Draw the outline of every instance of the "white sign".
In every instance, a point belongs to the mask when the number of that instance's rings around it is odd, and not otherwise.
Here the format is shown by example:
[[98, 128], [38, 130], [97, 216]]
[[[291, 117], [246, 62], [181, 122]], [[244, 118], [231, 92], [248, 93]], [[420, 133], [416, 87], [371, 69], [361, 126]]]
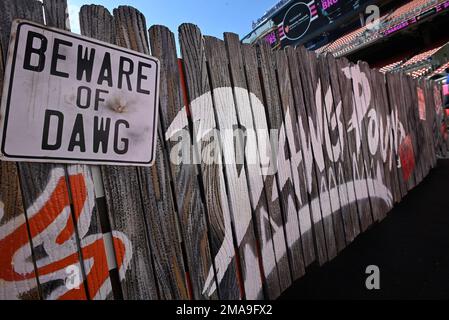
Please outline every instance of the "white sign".
[[159, 79], [159, 61], [152, 57], [95, 40], [22, 20], [16, 20], [13, 25], [5, 76], [0, 117], [1, 160], [118, 165], [150, 166], [154, 160], [157, 134], [157, 126]]

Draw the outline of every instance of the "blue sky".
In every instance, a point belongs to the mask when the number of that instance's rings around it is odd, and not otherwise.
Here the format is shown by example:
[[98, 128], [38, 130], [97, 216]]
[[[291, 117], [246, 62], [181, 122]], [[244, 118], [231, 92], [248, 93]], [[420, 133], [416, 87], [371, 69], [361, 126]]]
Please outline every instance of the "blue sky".
[[72, 31], [79, 33], [79, 24], [77, 20], [79, 9], [83, 4], [92, 3], [105, 6], [112, 12], [112, 9], [123, 4], [130, 5], [140, 10], [145, 16], [147, 21], [148, 27], [154, 24], [161, 24], [168, 27], [177, 35], [177, 28], [181, 23], [188, 22], [197, 24], [205, 35], [209, 35], [221, 38], [224, 31], [238, 33], [242, 37], [251, 31], [251, 25], [252, 21], [260, 17], [272, 6], [279, 1], [275, 0], [126, 0], [68, 0], [71, 19], [71, 23]]

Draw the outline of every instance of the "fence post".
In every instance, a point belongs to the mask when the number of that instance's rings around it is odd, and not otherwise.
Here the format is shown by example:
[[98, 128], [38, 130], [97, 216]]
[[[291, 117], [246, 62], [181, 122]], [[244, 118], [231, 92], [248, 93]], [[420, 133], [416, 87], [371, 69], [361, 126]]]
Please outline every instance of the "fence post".
[[[205, 208], [201, 196], [196, 173], [196, 167], [193, 154], [186, 107], [183, 109], [181, 82], [182, 63], [178, 63], [174, 34], [168, 28], [161, 26], [152, 26], [149, 31], [152, 55], [160, 59], [161, 63], [160, 106], [160, 122], [165, 141], [161, 141], [169, 154], [170, 167], [173, 180], [174, 193], [173, 197], [176, 201], [182, 235], [188, 268], [193, 298], [200, 300], [205, 299], [217, 299], [218, 295], [216, 292], [209, 296], [202, 291], [210, 272], [215, 282], [215, 273], [210, 250], [208, 223]], [[170, 157], [181, 157], [181, 163], [174, 163]]]
[[[157, 287], [154, 276], [153, 264], [147, 226], [145, 218], [136, 168], [128, 167], [102, 166], [101, 169], [108, 212], [114, 240], [114, 246], [121, 283], [121, 288], [124, 299], [158, 299]], [[80, 24], [83, 35], [93, 37], [99, 40], [110, 42], [115, 39], [115, 32], [114, 17], [102, 6], [82, 6], [80, 13]]]

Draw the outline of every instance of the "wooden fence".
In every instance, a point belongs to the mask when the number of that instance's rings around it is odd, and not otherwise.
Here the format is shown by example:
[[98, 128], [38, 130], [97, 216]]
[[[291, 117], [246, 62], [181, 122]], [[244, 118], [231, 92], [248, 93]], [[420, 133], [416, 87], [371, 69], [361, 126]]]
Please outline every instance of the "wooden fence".
[[[178, 59], [175, 35], [164, 26], [152, 26], [148, 32], [144, 16], [132, 7], [120, 7], [111, 13], [102, 6], [83, 6], [80, 13], [81, 30], [84, 35], [155, 56], [161, 60], [160, 109], [156, 164], [150, 168], [0, 162], [0, 299], [275, 299], [314, 265], [322, 265], [335, 257], [362, 232], [386, 217], [391, 208], [427, 176], [436, 163], [436, 152], [446, 152], [446, 144], [440, 131], [443, 115], [439, 88], [429, 81], [417, 81], [400, 74], [383, 75], [362, 62], [356, 64], [329, 56], [318, 56], [301, 48], [272, 52], [265, 43], [256, 46], [242, 45], [237, 35], [225, 32], [223, 40], [203, 35], [197, 26], [185, 23], [179, 27], [179, 42], [182, 59]], [[11, 23], [17, 17], [69, 30], [66, 0], [1, 0], [0, 5], [1, 80], [6, 57]]]

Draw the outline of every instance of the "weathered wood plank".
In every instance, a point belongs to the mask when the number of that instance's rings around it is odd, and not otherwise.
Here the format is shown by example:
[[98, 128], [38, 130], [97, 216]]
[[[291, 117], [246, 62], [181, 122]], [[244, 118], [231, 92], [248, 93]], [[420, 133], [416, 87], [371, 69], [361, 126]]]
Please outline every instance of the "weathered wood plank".
[[19, 163], [19, 173], [23, 195], [24, 205], [27, 209], [27, 216], [31, 238], [33, 243], [33, 252], [36, 260], [37, 272], [41, 286], [44, 299], [87, 299], [87, 293], [83, 280], [84, 266], [80, 264], [81, 258], [78, 244], [79, 240], [74, 221], [79, 221], [72, 216], [71, 203], [64, 166], [60, 165], [39, 164]]
[[303, 48], [298, 48], [297, 51], [301, 72], [303, 88], [307, 100], [305, 104], [307, 114], [313, 157], [316, 167], [316, 173], [317, 185], [319, 189], [319, 196], [321, 207], [321, 213], [324, 225], [328, 257], [329, 260], [335, 258], [338, 250], [336, 236], [340, 238], [343, 232], [343, 227], [340, 209], [337, 203], [338, 199], [331, 198], [329, 193], [328, 172], [330, 164], [323, 149], [324, 137], [324, 128], [327, 127], [323, 114], [322, 87], [317, 67], [317, 60], [315, 54], [310, 52]]
[[237, 153], [239, 146], [243, 145], [242, 137], [235, 134], [235, 128], [238, 128], [238, 123], [228, 66], [228, 61], [224, 42], [218, 39], [210, 37], [205, 37], [205, 51], [213, 99], [213, 107], [217, 121], [217, 127], [220, 131], [220, 138], [223, 155], [225, 178], [232, 216], [235, 227], [236, 240], [240, 254], [241, 267], [246, 299], [259, 299], [263, 297], [261, 274], [259, 266], [259, 259], [254, 229], [254, 225], [245, 167]]
[[383, 163], [380, 150], [380, 139], [381, 133], [379, 129], [380, 100], [378, 93], [378, 88], [371, 70], [366, 62], [360, 62], [358, 66], [366, 79], [366, 86], [364, 89], [364, 94], [367, 105], [366, 115], [364, 117], [364, 124], [365, 132], [361, 133], [365, 135], [365, 139], [367, 146], [368, 166], [367, 170], [371, 179], [373, 188], [371, 195], [371, 201], [372, 207], [377, 209], [373, 211], [377, 221], [381, 221], [386, 217], [392, 206], [392, 196], [386, 182]]
[[[175, 209], [170, 181], [170, 173], [167, 156], [162, 144], [164, 136], [159, 125], [156, 147], [156, 162], [151, 168], [137, 168], [138, 180], [140, 186], [143, 210], [147, 222], [154, 264], [155, 277], [158, 282], [159, 293], [161, 299], [188, 299], [185, 269], [182, 251], [182, 241]], [[149, 54], [149, 45], [145, 17], [137, 10], [128, 6], [121, 6], [113, 12], [116, 28], [117, 45], [143, 53]]]
[[77, 221], [76, 227], [80, 240], [80, 247], [84, 266], [86, 281], [86, 285], [91, 299], [98, 300], [113, 299], [111, 282], [109, 276], [109, 269], [102, 229], [101, 228], [100, 218], [95, 201], [96, 199], [92, 174], [88, 166], [80, 165], [71, 165], [67, 167], [66, 176], [68, 173], [67, 182], [69, 187], [72, 203], [72, 209]]
[[336, 60], [338, 78], [342, 99], [342, 114], [346, 126], [348, 146], [349, 148], [350, 160], [352, 167], [352, 176], [354, 180], [354, 186], [358, 209], [361, 232], [366, 231], [372, 223], [371, 207], [365, 171], [364, 160], [361, 150], [361, 140], [357, 117], [356, 107], [352, 83], [351, 66], [346, 58]]
[[[424, 139], [427, 143], [423, 146], [425, 150], [423, 160], [424, 164], [423, 165], [423, 172], [427, 175], [432, 167], [431, 159], [432, 145], [430, 142], [433, 136], [432, 131], [433, 133], [433, 127], [430, 118], [427, 118], [427, 111], [426, 114], [426, 120], [421, 120], [423, 127], [423, 133]], [[416, 86], [417, 96], [421, 95], [422, 102], [426, 103], [426, 94], [425, 83], [422, 79], [417, 81]], [[417, 102], [416, 112], [419, 113], [419, 107]]]
[[[0, 282], [0, 299], [4, 300], [27, 299], [40, 299], [40, 295], [34, 263], [32, 257], [32, 245], [28, 231], [25, 212], [23, 204], [22, 196], [16, 164], [11, 162], [0, 162], [0, 252], [3, 252], [0, 256], [1, 271]], [[0, 88], [3, 88], [4, 66], [6, 57], [2, 54], [7, 52], [8, 43], [3, 44], [2, 41], [8, 38], [0, 28]], [[31, 261], [31, 266], [25, 276], [19, 282], [19, 275], [14, 266], [19, 264], [13, 262], [14, 258], [22, 263], [27, 260]], [[2, 9], [5, 9], [5, 3], [2, 3]], [[21, 248], [19, 253], [16, 252]]]
[[[382, 90], [382, 95], [386, 112], [388, 114], [388, 118], [385, 121], [386, 131], [389, 131], [389, 137], [386, 136], [382, 143], [384, 144], [382, 148], [387, 148], [389, 144], [390, 155], [387, 159], [387, 154], [386, 152], [385, 157], [388, 162], [388, 171], [390, 174], [390, 180], [392, 185], [394, 202], [397, 203], [400, 201], [402, 196], [399, 183], [398, 168], [398, 147], [395, 129], [399, 128], [396, 124], [396, 111], [395, 111], [392, 98], [390, 96], [386, 78], [385, 74], [379, 74], [379, 80], [381, 84]], [[389, 143], [385, 140], [389, 139]]]
[[[198, 299], [214, 299], [218, 297], [217, 292], [210, 296], [203, 294], [203, 287], [208, 276], [209, 270], [213, 270], [205, 208], [201, 198], [200, 191], [196, 174], [196, 170], [191, 152], [191, 140], [186, 109], [182, 107], [180, 76], [174, 35], [164, 26], [152, 26], [149, 31], [152, 55], [160, 59], [161, 63], [160, 106], [160, 118], [162, 129], [165, 134], [166, 146], [167, 150], [170, 154], [170, 166], [174, 182], [174, 188], [177, 199], [177, 205], [182, 234], [186, 249], [189, 273], [192, 280], [193, 298]], [[186, 147], [188, 154], [182, 154]]]
[[[43, 299], [84, 299], [88, 297], [84, 282], [84, 266], [80, 265], [81, 257], [79, 249], [79, 239], [75, 226], [76, 222], [70, 208], [69, 192], [66, 185], [64, 167], [55, 165], [18, 163], [24, 205], [28, 221], [29, 231], [33, 246], [32, 250], [41, 287], [41, 291]], [[43, 24], [44, 20], [42, 6], [39, 1], [1, 1], [0, 28], [2, 35], [2, 43], [6, 43], [9, 36], [11, 24], [14, 19], [19, 18], [30, 20]], [[65, 283], [74, 279], [67, 271], [66, 267], [73, 267], [77, 280], [82, 283], [74, 289]], [[3, 49], [5, 54], [6, 45]]]
[[[360, 144], [361, 156], [362, 154], [364, 168], [360, 169], [365, 173], [371, 207], [372, 217], [374, 221], [380, 221], [382, 217], [381, 209], [377, 200], [375, 177], [376, 173], [372, 165], [372, 161], [369, 148], [368, 129], [369, 124], [368, 117], [369, 112], [373, 99], [372, 89], [369, 80], [369, 76], [365, 69], [364, 71], [366, 65], [360, 61], [356, 64], [351, 64], [350, 69], [351, 76], [353, 83], [354, 103], [354, 110], [356, 117], [357, 125], [356, 134]], [[354, 126], [354, 121], [352, 123]]]
[[[344, 97], [345, 93], [342, 94], [338, 77], [339, 70], [337, 68], [337, 64], [334, 56], [330, 54], [326, 56], [331, 88], [334, 100], [332, 112], [334, 112], [337, 125], [337, 130], [339, 138], [340, 147], [339, 151], [340, 155], [337, 160], [337, 180], [340, 186], [340, 198], [342, 206], [346, 206], [349, 213], [349, 218], [346, 218], [345, 227], [345, 231], [346, 239], [348, 243], [352, 242], [360, 233], [360, 226], [358, 210], [364, 210], [362, 203], [357, 197], [358, 193], [355, 186], [353, 172], [352, 159], [349, 146], [350, 142], [347, 131], [347, 125], [348, 121], [344, 116], [344, 109], [347, 108]], [[332, 124], [332, 117], [328, 117], [328, 122]]]
[[[265, 189], [259, 154], [265, 150], [266, 140], [260, 144], [257, 135], [258, 126], [254, 123], [251, 105], [250, 94], [248, 91], [244, 69], [242, 52], [239, 37], [235, 34], [225, 33], [224, 38], [227, 51], [231, 83], [234, 95], [237, 119], [240, 131], [241, 145], [239, 145], [241, 153], [244, 153], [245, 167], [247, 174], [248, 191], [250, 198], [251, 207], [253, 211], [253, 223], [256, 229], [256, 242], [259, 255], [262, 261], [262, 275], [265, 280], [263, 284], [264, 285], [267, 299], [276, 299], [281, 293], [278, 269], [273, 241], [273, 237], [271, 225], [271, 214], [270, 209], [266, 195], [270, 192]], [[280, 211], [279, 207], [274, 210]]]
[[[429, 93], [428, 86], [427, 82], [423, 79], [421, 79], [421, 87], [423, 95], [423, 99], [424, 111], [422, 112], [425, 119], [420, 119], [426, 124], [428, 132], [429, 137], [428, 138], [429, 142], [428, 145], [428, 152], [427, 157], [429, 171], [433, 166], [433, 162], [435, 146], [434, 144], [435, 134], [435, 125], [433, 115], [427, 110], [430, 110], [429, 105]], [[421, 110], [420, 115], [421, 117]]]
[[[69, 173], [68, 181], [72, 198], [75, 217], [83, 217], [83, 219], [79, 219], [77, 223], [77, 227], [81, 243], [81, 251], [84, 262], [84, 269], [87, 273], [85, 276], [90, 298], [99, 300], [112, 299], [112, 286], [109, 277], [109, 271], [106, 254], [105, 245], [103, 241], [100, 218], [95, 202], [96, 196], [94, 190], [94, 184], [91, 172], [89, 166], [83, 165], [78, 165], [74, 166], [68, 165], [66, 173]], [[70, 27], [67, 0], [43, 0], [46, 25], [64, 30], [70, 31]], [[93, 259], [94, 263], [90, 263]]]
[[398, 79], [399, 82], [398, 85], [402, 95], [401, 98], [401, 102], [400, 106], [402, 113], [400, 117], [402, 116], [402, 119], [407, 136], [411, 141], [411, 146], [413, 150], [413, 157], [414, 165], [411, 169], [410, 177], [406, 182], [408, 190], [412, 190], [416, 185], [415, 181], [416, 163], [415, 158], [416, 150], [416, 142], [414, 130], [412, 120], [411, 122], [411, 117], [413, 117], [414, 112], [414, 108], [417, 104], [413, 105], [413, 103], [410, 99], [410, 93], [408, 92], [408, 88], [406, 88], [406, 81], [407, 75], [400, 73]]
[[420, 141], [420, 130], [423, 124], [419, 114], [418, 92], [416, 87], [414, 87], [412, 78], [406, 75], [402, 80], [403, 92], [404, 92], [406, 112], [409, 128], [413, 143], [414, 154], [415, 158], [415, 163], [413, 187], [417, 186], [422, 180], [424, 178], [422, 168], [422, 157], [419, 155], [424, 152], [423, 148], [427, 143], [422, 144], [422, 140]]
[[4, 59], [6, 59], [8, 48], [9, 41], [10, 37], [11, 26], [14, 19], [25, 19], [43, 24], [44, 21], [43, 16], [42, 5], [39, 1], [35, 0], [2, 0], [0, 3], [0, 31], [3, 54]]
[[392, 114], [389, 106], [388, 95], [385, 80], [385, 76], [377, 70], [373, 70], [372, 74], [375, 80], [378, 94], [378, 107], [380, 111], [379, 117], [380, 137], [379, 143], [382, 160], [384, 164], [384, 168], [385, 180], [393, 198], [393, 206], [399, 196], [399, 194], [396, 170], [397, 166], [395, 162], [394, 136], [392, 128], [393, 124]]
[[[271, 144], [269, 139], [270, 135], [265, 109], [264, 99], [259, 74], [257, 52], [255, 47], [250, 45], [242, 45], [242, 49], [243, 57], [242, 61], [247, 81], [247, 87], [250, 97], [251, 109], [259, 145], [259, 156], [262, 174], [264, 175], [264, 188], [269, 210], [269, 223], [271, 227], [275, 254], [279, 276], [280, 286], [281, 292], [285, 291], [290, 286], [292, 282], [288, 256], [286, 236], [287, 225], [288, 221], [284, 221], [281, 209], [280, 196], [276, 178], [277, 174], [276, 169], [276, 158]], [[246, 86], [242, 82], [241, 86]]]
[[103, 41], [108, 43], [115, 44], [115, 31], [114, 18], [106, 8], [102, 6], [96, 5], [86, 5], [81, 7], [79, 16], [80, 24], [81, 34], [95, 39]]
[[[433, 134], [433, 124], [431, 124], [430, 116], [429, 119], [426, 105], [426, 111], [424, 114], [426, 116], [426, 120], [420, 119], [420, 123], [424, 124], [423, 125], [423, 131], [426, 142], [425, 147], [424, 145], [425, 151], [425, 155], [423, 160], [424, 164], [423, 168], [423, 172], [428, 173], [432, 167], [432, 157], [431, 155], [433, 147], [432, 142]], [[419, 104], [423, 103], [427, 105], [427, 100], [428, 100], [426, 92], [426, 86], [424, 80], [419, 80], [416, 88], [417, 94], [418, 99], [422, 99], [422, 101], [417, 101], [416, 107], [416, 111], [419, 115], [420, 111], [419, 108]]]
[[430, 153], [431, 164], [431, 168], [434, 168], [437, 164], [437, 159], [436, 155], [437, 145], [436, 145], [441, 136], [440, 131], [440, 124], [437, 120], [435, 111], [434, 102], [433, 96], [431, 88], [431, 81], [425, 81], [425, 86], [426, 106], [427, 104], [426, 113], [426, 119], [428, 118], [430, 120], [429, 125], [431, 126], [433, 135], [430, 139], [431, 152]]
[[[126, 167], [122, 168], [110, 166], [101, 167], [110, 222], [113, 232], [115, 253], [120, 275], [122, 292], [125, 299], [158, 299], [158, 293], [154, 274], [150, 243], [148, 235], [147, 222], [145, 218], [140, 192], [139, 179], [135, 168]], [[114, 20], [108, 10], [100, 6], [82, 6], [80, 13], [81, 32], [85, 35], [104, 41], [115, 43]]]
[[[273, 163], [276, 164], [277, 180], [281, 206], [284, 218], [285, 230], [293, 282], [303, 275], [305, 266], [301, 250], [301, 230], [299, 226], [298, 215], [299, 206], [296, 196], [294, 186], [294, 179], [292, 165], [289, 159], [289, 154], [288, 135], [283, 116], [282, 104], [279, 94], [279, 87], [277, 81], [274, 56], [267, 43], [258, 44], [258, 56], [262, 85], [265, 101], [266, 111], [272, 142]], [[324, 261], [326, 255], [324, 241], [319, 249]]]
[[394, 199], [395, 185], [392, 180], [393, 152], [393, 133], [391, 129], [391, 123], [390, 112], [388, 106], [388, 99], [386, 95], [386, 89], [382, 74], [376, 70], [371, 70], [371, 78], [374, 95], [375, 103], [376, 117], [379, 135], [377, 156], [380, 162], [382, 175], [385, 187], [387, 188], [388, 193], [387, 195], [390, 202], [386, 204], [386, 213], [388, 213], [392, 208], [394, 204]]
[[[323, 152], [327, 173], [328, 188], [331, 200], [331, 205], [333, 202], [333, 212], [336, 208], [340, 211], [336, 216], [337, 219], [334, 219], [334, 227], [336, 231], [337, 248], [339, 252], [346, 246], [345, 242], [346, 238], [350, 239], [354, 237], [351, 233], [353, 229], [349, 209], [344, 203], [347, 196], [347, 190], [343, 190], [339, 182], [339, 172], [342, 172], [337, 163], [341, 153], [341, 147], [338, 129], [337, 114], [332, 114], [335, 98], [332, 91], [329, 72], [329, 67], [326, 57], [322, 56], [317, 58], [317, 66], [318, 78], [321, 83], [321, 105], [319, 108], [323, 120], [322, 137]], [[346, 186], [343, 182], [342, 186]]]
[[400, 200], [407, 194], [407, 188], [402, 168], [401, 167], [401, 158], [399, 152], [401, 144], [404, 140], [406, 135], [405, 129], [403, 125], [402, 114], [400, 104], [402, 103], [400, 97], [401, 88], [398, 87], [397, 75], [390, 73], [386, 74], [387, 85], [390, 102], [390, 107], [392, 112], [394, 112], [395, 120], [393, 126], [394, 137], [395, 141], [396, 157], [398, 168], [397, 172], [400, 192], [401, 195]]
[[[296, 197], [298, 213], [298, 219], [300, 230], [303, 253], [307, 258], [306, 266], [314, 259], [314, 244], [311, 218], [309, 202], [307, 191], [307, 174], [304, 167], [303, 156], [300, 139], [299, 128], [295, 123], [298, 118], [296, 112], [295, 103], [292, 90], [292, 83], [287, 56], [285, 51], [278, 51], [272, 56], [275, 60], [276, 72], [277, 78], [284, 121], [284, 125], [287, 141], [287, 152], [289, 156], [288, 162], [290, 162], [293, 178], [292, 182]], [[281, 157], [286, 153], [281, 150], [279, 154]]]
[[[313, 234], [315, 238], [315, 249], [318, 263], [322, 264], [327, 261], [327, 257], [323, 219], [321, 211], [319, 191], [317, 176], [317, 170], [313, 155], [312, 141], [309, 128], [309, 120], [305, 104], [309, 102], [305, 95], [309, 88], [303, 84], [303, 79], [301, 75], [302, 71], [298, 57], [298, 50], [286, 49], [289, 64], [291, 79], [293, 87], [299, 89], [293, 90], [297, 120], [301, 145], [303, 161], [303, 171], [305, 174], [304, 180], [307, 184], [307, 191], [309, 198], [309, 209], [313, 223]], [[307, 257], [307, 251], [304, 249], [304, 256], [307, 265], [313, 262], [313, 257]]]
[[[433, 91], [433, 102], [435, 109], [435, 113], [437, 120], [438, 125], [439, 123], [439, 138], [437, 146], [437, 156], [446, 157], [448, 152], [448, 140], [445, 138], [444, 133], [443, 125], [446, 121], [445, 117], [445, 113], [443, 109], [443, 105], [442, 88], [438, 83], [432, 81]], [[417, 83], [412, 79], [413, 84]]]
[[[45, 19], [46, 25], [70, 31], [70, 24], [67, 0], [43, 0]], [[78, 19], [78, 17], [74, 17], [74, 19]]]
[[220, 145], [214, 114], [212, 102], [212, 95], [207, 71], [204, 44], [201, 32], [197, 26], [190, 24], [182, 24], [179, 29], [179, 39], [183, 59], [191, 113], [193, 125], [193, 138], [196, 158], [201, 164], [201, 183], [205, 197], [208, 217], [210, 224], [212, 256], [216, 270], [216, 276], [218, 288], [215, 284], [213, 269], [211, 269], [204, 288], [204, 292], [211, 295], [218, 289], [219, 298], [225, 300], [240, 299], [244, 297], [243, 285], [239, 270], [238, 253], [236, 249], [230, 212], [223, 171], [219, 163], [221, 158]]
[[[324, 192], [329, 194], [331, 212], [333, 221], [337, 252], [341, 252], [346, 247], [343, 220], [344, 207], [342, 208], [337, 180], [337, 170], [335, 166], [334, 156], [335, 150], [332, 144], [332, 130], [330, 129], [329, 118], [327, 114], [327, 108], [331, 109], [333, 102], [332, 89], [331, 89], [328, 77], [321, 77], [320, 62], [325, 64], [325, 60], [321, 59], [313, 52], [309, 52], [310, 66], [314, 74], [312, 74], [312, 87], [315, 91], [316, 120], [317, 122], [312, 134], [316, 134], [318, 138], [313, 137], [313, 141], [320, 141], [324, 158], [324, 172], [317, 171], [318, 175], [323, 174], [319, 179], [321, 179], [320, 193]], [[319, 86], [315, 87], [315, 81]], [[322, 193], [319, 197], [323, 198]], [[327, 69], [327, 66], [322, 67]]]
[[[40, 294], [35, 270], [35, 266], [32, 257], [32, 243], [30, 242], [25, 213], [23, 208], [22, 197], [16, 164], [11, 162], [0, 162], [0, 271], [0, 299], [5, 300], [28, 299], [40, 299]], [[25, 264], [29, 264], [27, 272], [19, 271]], [[0, 78], [3, 78], [3, 72], [0, 72]]]

